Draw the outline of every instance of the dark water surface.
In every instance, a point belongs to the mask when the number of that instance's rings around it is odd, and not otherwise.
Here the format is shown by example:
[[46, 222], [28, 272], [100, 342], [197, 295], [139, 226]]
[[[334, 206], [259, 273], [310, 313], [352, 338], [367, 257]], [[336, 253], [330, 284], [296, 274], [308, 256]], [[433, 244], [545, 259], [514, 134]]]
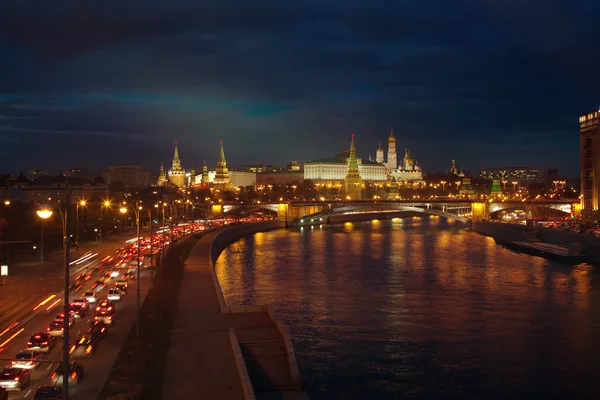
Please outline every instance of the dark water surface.
[[235, 304], [272, 304], [290, 327], [305, 388], [313, 399], [469, 398], [600, 398], [600, 282], [597, 272], [585, 265], [570, 267], [503, 249], [490, 238], [451, 226], [437, 218], [423, 219], [399, 219], [265, 232], [238, 241], [224, 251], [215, 267], [227, 302]]

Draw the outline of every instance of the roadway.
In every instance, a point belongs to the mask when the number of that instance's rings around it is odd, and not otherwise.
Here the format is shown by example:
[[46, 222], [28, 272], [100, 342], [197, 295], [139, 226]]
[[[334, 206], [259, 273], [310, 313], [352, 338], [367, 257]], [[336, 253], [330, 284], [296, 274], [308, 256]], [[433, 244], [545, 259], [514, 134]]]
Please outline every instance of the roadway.
[[[19, 351], [26, 348], [29, 337], [36, 332], [44, 332], [56, 315], [62, 311], [63, 266], [50, 264], [35, 269], [31, 273], [16, 277], [1, 289], [8, 288], [10, 306], [4, 304], [0, 337], [0, 362], [8, 364]], [[98, 397], [114, 363], [136, 318], [136, 291], [139, 282], [142, 303], [150, 285], [150, 271], [142, 269], [140, 278], [129, 281], [128, 294], [115, 304], [116, 312], [114, 325], [109, 328], [108, 337], [99, 340], [95, 354], [89, 359], [77, 359], [84, 367], [84, 377], [78, 386], [69, 385], [70, 399], [94, 399]], [[58, 338], [53, 349], [42, 357], [46, 360], [31, 375], [31, 383], [20, 392], [9, 392], [9, 399], [32, 399], [37, 387], [50, 384], [50, 376], [62, 358], [62, 339]], [[84, 270], [99, 265], [102, 258], [125, 244], [125, 238], [121, 238], [99, 244], [95, 251], [98, 255], [88, 261], [72, 265], [72, 276], [76, 276]], [[93, 303], [85, 317], [75, 322], [71, 329], [71, 343], [78, 333], [87, 332], [88, 322], [95, 315]], [[102, 273], [94, 273], [91, 278], [78, 290], [70, 294], [71, 299], [78, 297], [91, 288]], [[101, 292], [100, 299], [104, 297], [116, 278], [112, 278]]]

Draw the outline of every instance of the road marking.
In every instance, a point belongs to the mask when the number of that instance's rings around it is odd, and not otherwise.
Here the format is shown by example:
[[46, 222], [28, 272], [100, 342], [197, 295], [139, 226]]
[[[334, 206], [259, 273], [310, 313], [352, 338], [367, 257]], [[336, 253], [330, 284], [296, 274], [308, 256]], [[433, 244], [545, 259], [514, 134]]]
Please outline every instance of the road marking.
[[23, 291], [23, 288], [21, 288], [20, 291]]
[[30, 389], [24, 396], [24, 398], [27, 398], [28, 397], [32, 390]]
[[43, 278], [43, 277], [39, 279], [41, 280], [45, 279]]
[[11, 297], [13, 295], [8, 295], [7, 298]]
[[54, 363], [50, 363], [46, 370], [50, 370], [52, 368], [53, 364]]

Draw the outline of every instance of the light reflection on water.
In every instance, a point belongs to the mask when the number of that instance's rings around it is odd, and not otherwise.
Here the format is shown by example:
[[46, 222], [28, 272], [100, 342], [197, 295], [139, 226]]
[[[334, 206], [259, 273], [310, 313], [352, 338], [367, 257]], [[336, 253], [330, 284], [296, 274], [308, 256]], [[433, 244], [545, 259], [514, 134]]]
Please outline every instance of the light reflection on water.
[[236, 242], [223, 252], [216, 265], [217, 274], [228, 304], [272, 304], [290, 326], [304, 385], [313, 399], [452, 398], [590, 398], [600, 363], [600, 316], [599, 281], [593, 269], [587, 266], [569, 267], [503, 249], [490, 238], [447, 226], [441, 219], [410, 219], [370, 222], [266, 232]]

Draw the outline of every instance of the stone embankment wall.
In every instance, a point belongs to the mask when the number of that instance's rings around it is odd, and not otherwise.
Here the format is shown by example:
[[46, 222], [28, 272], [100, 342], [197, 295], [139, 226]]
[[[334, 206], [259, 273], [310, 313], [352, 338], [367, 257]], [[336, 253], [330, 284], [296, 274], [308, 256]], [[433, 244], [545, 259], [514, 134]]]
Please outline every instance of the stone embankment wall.
[[582, 253], [590, 258], [590, 260], [596, 263], [600, 263], [600, 237], [592, 236], [592, 235], [556, 229], [540, 227], [537, 230], [537, 236], [541, 241], [557, 245], [566, 246], [570, 243], [580, 243]]
[[[359, 222], [363, 221], [380, 220], [389, 220], [395, 218], [408, 218], [415, 217], [424, 218], [437, 217], [435, 216], [424, 212], [402, 211], [400, 212], [367, 213], [346, 214], [334, 215], [329, 218], [331, 223]], [[463, 225], [467, 223], [457, 219], [453, 219], [453, 223]], [[325, 217], [322, 221], [326, 221]]]
[[526, 227], [519, 225], [497, 223], [485, 222], [474, 222], [472, 225], [472, 230], [483, 235], [491, 237], [498, 241], [506, 242], [519, 241], [531, 241], [527, 234]]

